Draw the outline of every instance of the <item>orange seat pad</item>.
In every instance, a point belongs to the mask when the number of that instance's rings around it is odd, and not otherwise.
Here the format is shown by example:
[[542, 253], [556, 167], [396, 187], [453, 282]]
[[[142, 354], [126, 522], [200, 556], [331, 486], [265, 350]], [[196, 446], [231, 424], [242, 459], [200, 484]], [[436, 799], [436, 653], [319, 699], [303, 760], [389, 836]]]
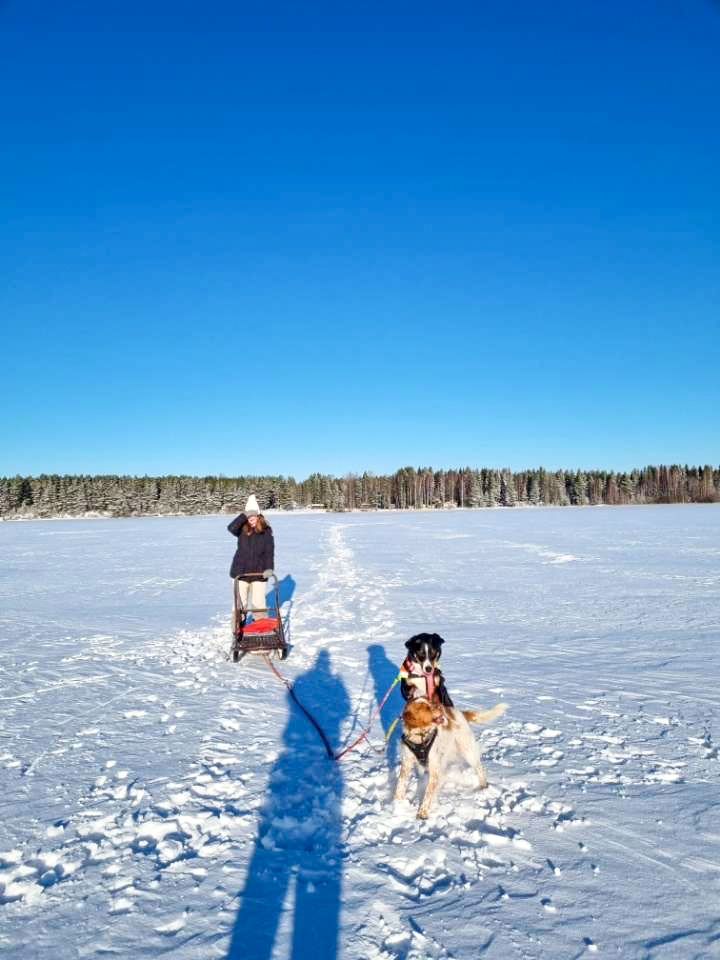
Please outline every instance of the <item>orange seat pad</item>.
[[247, 625], [243, 629], [243, 635], [254, 634], [272, 633], [278, 630], [279, 622], [277, 618], [271, 618], [267, 617], [253, 622]]

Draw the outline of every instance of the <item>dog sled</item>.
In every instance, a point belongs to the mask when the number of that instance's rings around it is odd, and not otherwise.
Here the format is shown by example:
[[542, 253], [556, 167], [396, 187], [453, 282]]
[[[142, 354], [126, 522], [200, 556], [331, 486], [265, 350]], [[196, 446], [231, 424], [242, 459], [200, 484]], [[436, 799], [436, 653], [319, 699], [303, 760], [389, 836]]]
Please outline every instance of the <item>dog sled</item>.
[[[274, 606], [257, 610], [251, 606], [244, 607], [240, 599], [239, 580], [249, 577], [263, 577], [262, 573], [246, 574], [241, 578], [234, 578], [233, 587], [233, 604], [231, 660], [237, 662], [248, 653], [275, 654], [284, 660], [287, 656], [289, 650], [285, 637], [284, 627], [280, 611], [279, 588], [278, 580], [274, 573], [268, 578], [263, 578], [266, 582], [271, 581]], [[254, 615], [258, 612], [267, 614], [257, 620]]]

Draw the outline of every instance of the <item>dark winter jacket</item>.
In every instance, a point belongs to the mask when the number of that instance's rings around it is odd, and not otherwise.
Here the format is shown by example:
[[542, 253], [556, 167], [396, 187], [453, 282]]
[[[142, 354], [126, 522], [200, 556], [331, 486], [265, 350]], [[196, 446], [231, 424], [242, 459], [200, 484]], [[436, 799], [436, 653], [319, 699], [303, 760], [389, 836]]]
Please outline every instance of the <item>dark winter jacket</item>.
[[[266, 525], [264, 531], [260, 533], [253, 532], [251, 527], [247, 523], [247, 516], [243, 512], [228, 525], [228, 529], [231, 534], [237, 537], [237, 547], [230, 570], [230, 577], [238, 577], [250, 581], [262, 580], [261, 574], [266, 570], [274, 568], [274, 540], [270, 526]], [[244, 576], [251, 573], [257, 576]]]

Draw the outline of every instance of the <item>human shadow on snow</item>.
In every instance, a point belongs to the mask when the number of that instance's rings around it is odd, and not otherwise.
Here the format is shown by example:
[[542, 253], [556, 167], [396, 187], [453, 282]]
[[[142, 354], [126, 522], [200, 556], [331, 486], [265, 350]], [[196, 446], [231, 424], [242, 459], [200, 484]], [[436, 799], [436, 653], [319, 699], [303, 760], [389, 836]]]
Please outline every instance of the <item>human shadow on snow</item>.
[[[291, 603], [295, 591], [296, 583], [292, 575], [288, 574], [278, 582], [279, 602], [281, 606], [287, 602]], [[274, 598], [273, 591], [269, 591], [267, 598], [269, 605], [274, 606]]]
[[[383, 646], [379, 644], [372, 644], [367, 647], [369, 658], [369, 670], [373, 679], [376, 703], [379, 703], [397, 676], [399, 667], [389, 660]], [[379, 715], [383, 731], [385, 736], [393, 722], [402, 711], [404, 704], [398, 685], [393, 690]], [[391, 771], [395, 770], [397, 763], [398, 746], [401, 733], [399, 722], [386, 745], [386, 753], [388, 766]]]
[[[341, 813], [343, 782], [341, 765], [329, 758], [315, 728], [288, 695], [288, 720], [283, 736], [284, 748], [273, 767], [243, 890], [239, 893], [240, 905], [234, 926], [227, 960], [270, 960], [284, 909], [290, 911], [291, 947], [288, 960], [335, 960], [337, 953], [343, 856], [341, 833]], [[338, 750], [340, 729], [350, 707], [344, 684], [331, 670], [330, 654], [321, 650], [313, 666], [293, 683], [297, 698], [312, 713], [325, 732], [332, 749]]]
[[[291, 619], [294, 591], [295, 593], [296, 582], [290, 573], [278, 581], [278, 601], [281, 612], [284, 605], [287, 604], [283, 613], [283, 623], [286, 640], [290, 645], [291, 641]], [[267, 593], [266, 598], [266, 606], [270, 609], [275, 608], [275, 600], [274, 589], [270, 589]]]

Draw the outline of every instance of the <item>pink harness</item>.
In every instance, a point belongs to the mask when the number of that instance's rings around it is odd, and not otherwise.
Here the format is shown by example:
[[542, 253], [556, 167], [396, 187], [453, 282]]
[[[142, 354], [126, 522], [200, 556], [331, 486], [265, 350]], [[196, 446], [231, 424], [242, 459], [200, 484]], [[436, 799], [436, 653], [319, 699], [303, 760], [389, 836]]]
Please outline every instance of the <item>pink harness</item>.
[[427, 699], [432, 703], [436, 688], [435, 677], [435, 673], [434, 669], [428, 674], [423, 671], [419, 672], [415, 672], [416, 663], [407, 658], [403, 664], [402, 669], [406, 671], [411, 676], [425, 679], [426, 694]]

